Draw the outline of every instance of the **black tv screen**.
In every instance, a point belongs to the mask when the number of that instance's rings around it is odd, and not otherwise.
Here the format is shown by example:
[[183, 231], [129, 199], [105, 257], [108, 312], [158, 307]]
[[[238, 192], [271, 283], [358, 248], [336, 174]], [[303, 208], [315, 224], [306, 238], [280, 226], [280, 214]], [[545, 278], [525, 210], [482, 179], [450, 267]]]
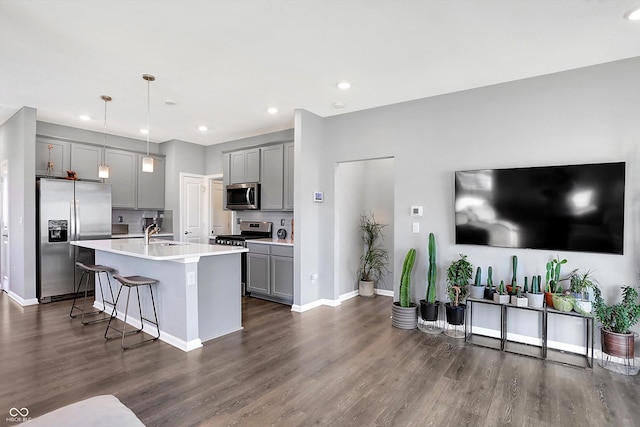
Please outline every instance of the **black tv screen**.
[[525, 248], [619, 254], [623, 254], [625, 162], [610, 163], [503, 169], [487, 169], [455, 172], [455, 234], [456, 244], [470, 244], [517, 248]]

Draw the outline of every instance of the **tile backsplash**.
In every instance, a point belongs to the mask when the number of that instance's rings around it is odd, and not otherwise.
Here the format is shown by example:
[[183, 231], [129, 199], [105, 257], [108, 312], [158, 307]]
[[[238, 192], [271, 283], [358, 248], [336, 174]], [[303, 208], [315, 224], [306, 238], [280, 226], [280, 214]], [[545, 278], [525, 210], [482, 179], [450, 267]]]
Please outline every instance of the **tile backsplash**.
[[172, 215], [166, 216], [172, 212], [170, 211], [145, 211], [112, 209], [112, 224], [127, 224], [129, 228], [129, 233], [132, 234], [142, 233], [143, 229], [143, 218], [156, 218], [160, 215], [164, 216], [161, 227], [163, 233], [171, 233], [173, 226]]
[[[236, 211], [236, 219], [232, 234], [240, 234], [238, 219], [248, 221], [266, 221], [273, 222], [273, 231], [274, 237], [279, 229], [285, 229], [287, 233], [287, 238], [290, 238], [291, 234], [291, 222], [293, 218], [293, 212], [274, 212], [252, 211]], [[284, 225], [280, 224], [284, 223]]]

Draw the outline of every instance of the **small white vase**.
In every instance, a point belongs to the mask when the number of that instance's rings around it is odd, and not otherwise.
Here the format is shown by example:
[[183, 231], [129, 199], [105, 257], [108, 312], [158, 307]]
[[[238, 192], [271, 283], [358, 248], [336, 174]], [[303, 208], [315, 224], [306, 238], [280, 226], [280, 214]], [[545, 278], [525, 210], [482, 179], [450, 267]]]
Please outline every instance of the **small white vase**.
[[512, 295], [511, 298], [511, 304], [516, 306], [519, 307], [526, 307], [528, 304], [528, 299], [525, 297], [517, 297], [516, 295]]
[[507, 294], [502, 295], [497, 293], [494, 293], [493, 298], [494, 302], [500, 303], [501, 304], [505, 304], [509, 303], [509, 298], [511, 297]]

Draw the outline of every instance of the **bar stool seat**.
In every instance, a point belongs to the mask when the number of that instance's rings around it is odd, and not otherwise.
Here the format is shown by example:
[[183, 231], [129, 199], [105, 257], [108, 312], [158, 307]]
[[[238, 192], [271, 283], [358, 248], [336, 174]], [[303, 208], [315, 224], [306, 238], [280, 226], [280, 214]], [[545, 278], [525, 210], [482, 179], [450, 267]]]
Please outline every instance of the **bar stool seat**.
[[[113, 276], [121, 285], [117, 295], [112, 313], [105, 331], [104, 337], [108, 340], [121, 337], [121, 348], [126, 349], [140, 345], [144, 343], [157, 340], [160, 336], [160, 332], [152, 285], [158, 282], [156, 279], [136, 275], [132, 276], [121, 276], [115, 273]], [[138, 329], [126, 332], [127, 319], [131, 288], [135, 288], [137, 296], [141, 327]], [[140, 300], [139, 289], [142, 286], [148, 286], [150, 291], [154, 317], [155, 321], [143, 317]], [[125, 346], [125, 337], [132, 334], [143, 333], [144, 323], [146, 321], [157, 328], [157, 336], [129, 345]], [[126, 287], [128, 290], [125, 308], [123, 325], [121, 330], [111, 325], [112, 321], [116, 316], [116, 309], [122, 289]], [[110, 328], [118, 332], [118, 335], [108, 335]]]
[[[110, 281], [109, 274], [113, 274], [116, 270], [108, 266], [100, 265], [87, 264], [80, 262], [76, 262], [75, 265], [82, 271], [74, 297], [71, 309], [69, 314], [71, 318], [75, 318], [79, 315], [74, 314], [74, 310], [81, 311], [81, 321], [83, 325], [91, 324], [109, 320], [109, 316], [89, 321], [85, 321], [85, 315], [96, 315], [104, 313], [105, 302], [113, 305], [114, 298], [112, 286]], [[103, 309], [89, 312], [86, 312], [86, 306], [88, 293], [90, 274], [96, 274], [98, 279], [99, 289], [102, 297]], [[106, 300], [104, 296], [103, 287], [101, 281], [101, 273], [105, 274], [107, 278], [111, 300]], [[76, 305], [77, 299], [83, 280], [84, 278], [84, 297], [82, 307]]]

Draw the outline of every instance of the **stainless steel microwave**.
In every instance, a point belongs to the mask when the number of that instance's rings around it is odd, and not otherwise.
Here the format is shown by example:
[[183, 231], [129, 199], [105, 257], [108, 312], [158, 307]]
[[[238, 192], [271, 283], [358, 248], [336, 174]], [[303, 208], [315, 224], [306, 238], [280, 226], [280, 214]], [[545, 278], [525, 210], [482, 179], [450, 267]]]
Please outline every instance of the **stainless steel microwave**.
[[226, 187], [227, 198], [226, 207], [231, 210], [260, 210], [260, 183], [244, 183], [242, 184], [231, 184]]

